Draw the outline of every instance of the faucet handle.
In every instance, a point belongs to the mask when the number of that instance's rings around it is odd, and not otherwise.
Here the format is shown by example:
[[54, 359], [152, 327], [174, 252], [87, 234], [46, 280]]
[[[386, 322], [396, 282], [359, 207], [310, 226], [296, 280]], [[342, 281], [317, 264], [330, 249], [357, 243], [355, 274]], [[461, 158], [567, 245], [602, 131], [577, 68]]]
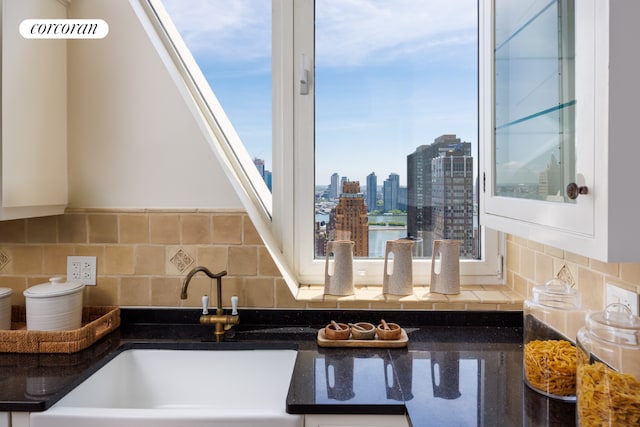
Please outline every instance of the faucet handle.
[[238, 304], [238, 296], [235, 296], [235, 295], [231, 297], [232, 311], [231, 315], [238, 315], [238, 310], [237, 312]]
[[203, 315], [207, 315], [209, 313], [208, 310], [208, 306], [209, 298], [206, 294], [202, 296], [202, 313]]

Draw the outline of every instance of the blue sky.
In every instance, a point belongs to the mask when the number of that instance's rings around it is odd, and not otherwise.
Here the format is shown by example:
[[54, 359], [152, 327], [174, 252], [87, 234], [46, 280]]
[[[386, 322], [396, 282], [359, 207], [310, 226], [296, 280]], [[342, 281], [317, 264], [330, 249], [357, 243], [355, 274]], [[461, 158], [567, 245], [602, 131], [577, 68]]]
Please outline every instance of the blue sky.
[[[477, 105], [476, 0], [316, 0], [316, 184], [328, 184], [330, 175], [335, 172], [364, 184], [369, 173], [376, 172], [379, 185], [391, 172], [401, 175], [401, 186], [406, 184], [406, 156], [422, 144], [428, 144], [441, 134], [452, 133], [477, 145]], [[270, 0], [163, 0], [167, 9], [252, 157], [263, 158], [271, 170], [271, 93]]]

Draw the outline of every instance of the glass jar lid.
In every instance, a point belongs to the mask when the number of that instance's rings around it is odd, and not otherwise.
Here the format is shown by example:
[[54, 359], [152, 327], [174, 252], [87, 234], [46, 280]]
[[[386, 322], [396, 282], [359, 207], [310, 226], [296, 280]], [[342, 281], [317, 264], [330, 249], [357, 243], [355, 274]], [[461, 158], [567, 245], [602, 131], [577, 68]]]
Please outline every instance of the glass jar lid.
[[12, 290], [11, 288], [0, 288], [0, 298], [11, 295], [13, 291]]
[[543, 285], [536, 286], [532, 289], [533, 297], [533, 301], [538, 304], [562, 310], [580, 310], [582, 306], [581, 295], [579, 291], [573, 288], [566, 282], [557, 278], [548, 281]]
[[620, 345], [640, 347], [640, 317], [633, 315], [630, 309], [623, 304], [618, 303], [614, 303], [608, 305], [604, 311], [592, 313], [586, 316], [585, 323], [585, 327], [589, 333], [601, 340]]

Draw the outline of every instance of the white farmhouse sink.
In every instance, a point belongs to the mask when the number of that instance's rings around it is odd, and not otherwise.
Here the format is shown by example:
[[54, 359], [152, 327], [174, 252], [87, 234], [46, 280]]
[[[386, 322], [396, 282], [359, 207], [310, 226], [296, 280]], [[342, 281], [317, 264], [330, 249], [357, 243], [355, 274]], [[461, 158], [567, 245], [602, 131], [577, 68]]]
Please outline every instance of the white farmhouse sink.
[[46, 411], [30, 415], [31, 427], [94, 427], [119, 426], [138, 427], [191, 426], [260, 427], [302, 427], [303, 417], [286, 413], [286, 398], [296, 357], [296, 350], [168, 350], [130, 349], [122, 352]]

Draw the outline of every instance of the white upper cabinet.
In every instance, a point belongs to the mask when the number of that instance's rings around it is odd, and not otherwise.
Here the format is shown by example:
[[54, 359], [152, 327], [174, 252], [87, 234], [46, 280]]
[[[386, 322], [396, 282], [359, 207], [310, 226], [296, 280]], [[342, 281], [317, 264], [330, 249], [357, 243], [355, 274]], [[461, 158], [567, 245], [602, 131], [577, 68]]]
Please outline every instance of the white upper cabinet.
[[19, 32], [19, 25], [26, 18], [66, 18], [66, 9], [62, 2], [55, 0], [3, 0], [2, 4], [1, 51], [1, 85], [2, 101], [1, 108], [0, 220], [58, 214], [63, 213], [68, 201], [67, 168], [67, 78], [66, 67], [67, 49], [66, 40], [44, 40], [24, 39]]
[[482, 168], [480, 180], [482, 225], [603, 261], [612, 262], [640, 262], [640, 201], [637, 189], [640, 154], [637, 126], [640, 122], [637, 103], [640, 98], [640, 59], [637, 53], [637, 42], [640, 38], [640, 3], [636, 0], [530, 0], [524, 1], [494, 0], [481, 3], [481, 26], [480, 49]]

